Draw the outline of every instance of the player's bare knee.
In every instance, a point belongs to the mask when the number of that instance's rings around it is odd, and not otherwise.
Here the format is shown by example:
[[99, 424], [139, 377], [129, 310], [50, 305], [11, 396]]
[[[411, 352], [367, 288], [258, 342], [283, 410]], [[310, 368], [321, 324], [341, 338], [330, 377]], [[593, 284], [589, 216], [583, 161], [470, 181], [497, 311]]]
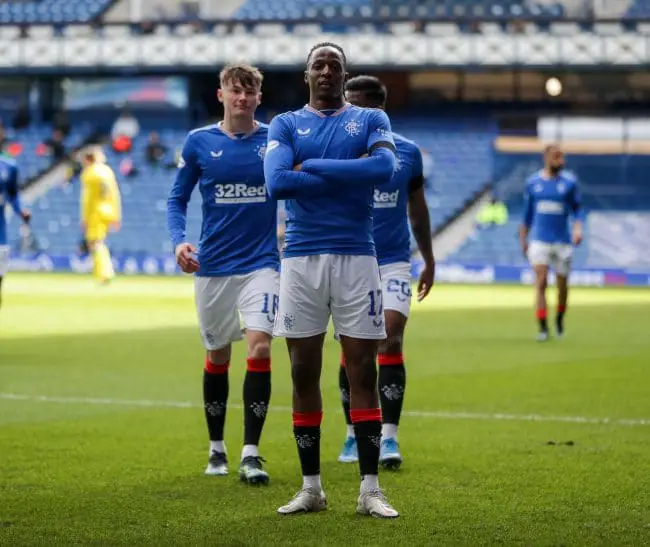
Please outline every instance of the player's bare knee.
[[207, 350], [207, 357], [210, 362], [215, 365], [221, 365], [229, 362], [230, 358], [230, 346], [222, 348], [215, 350]]
[[402, 353], [402, 349], [403, 339], [402, 335], [393, 335], [389, 334], [388, 336], [382, 343], [379, 350], [381, 354], [382, 353], [393, 355]]
[[248, 357], [254, 359], [266, 359], [270, 358], [271, 352], [271, 341], [269, 336], [263, 333], [256, 333], [255, 337], [249, 337], [248, 350]]

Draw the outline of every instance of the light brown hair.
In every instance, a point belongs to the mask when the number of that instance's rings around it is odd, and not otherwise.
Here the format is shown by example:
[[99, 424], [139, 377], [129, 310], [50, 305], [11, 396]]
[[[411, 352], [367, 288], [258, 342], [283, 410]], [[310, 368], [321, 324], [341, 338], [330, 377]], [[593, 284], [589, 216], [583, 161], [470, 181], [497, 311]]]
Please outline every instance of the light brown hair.
[[261, 88], [263, 80], [263, 76], [258, 68], [247, 64], [232, 64], [224, 67], [220, 74], [220, 83], [222, 87], [229, 83], [235, 83], [239, 82], [244, 88]]

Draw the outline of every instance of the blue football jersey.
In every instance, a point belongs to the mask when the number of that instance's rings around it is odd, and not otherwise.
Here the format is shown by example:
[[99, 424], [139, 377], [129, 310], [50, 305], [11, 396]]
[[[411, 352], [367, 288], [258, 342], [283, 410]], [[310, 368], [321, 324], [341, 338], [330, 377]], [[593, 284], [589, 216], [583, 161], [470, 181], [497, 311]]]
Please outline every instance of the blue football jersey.
[[577, 220], [583, 216], [580, 194], [578, 189], [576, 177], [567, 171], [563, 171], [556, 177], [548, 179], [542, 170], [529, 178], [526, 184], [524, 199], [524, 225], [530, 229], [529, 237], [531, 241], [538, 241], [546, 243], [571, 243], [571, 236], [569, 226], [569, 219], [572, 214]]
[[[285, 200], [286, 228], [283, 256], [290, 257], [320, 254], [375, 255], [375, 246], [373, 236], [373, 185], [342, 181], [342, 185], [334, 186], [318, 195]], [[347, 104], [335, 112], [319, 112], [308, 105], [301, 109], [278, 116], [272, 121], [269, 136], [269, 153], [277, 154], [276, 148], [288, 149], [293, 156], [293, 164], [302, 164], [314, 159], [333, 160], [344, 160], [357, 159], [370, 151], [375, 144], [384, 142], [394, 147], [389, 120], [383, 111], [375, 109], [365, 109]], [[276, 161], [274, 157], [266, 162]]]
[[263, 163], [267, 140], [268, 126], [261, 124], [255, 132], [245, 137], [240, 137], [227, 133], [217, 124], [193, 130], [187, 137], [178, 166], [178, 172], [168, 200], [168, 228], [174, 247], [185, 241], [186, 211], [194, 187], [198, 184], [202, 202], [202, 223], [198, 257], [200, 266], [197, 276], [225, 276], [241, 274], [265, 268], [279, 269], [279, 256], [277, 244], [277, 202], [269, 197], [264, 182]]
[[0, 245], [7, 245], [8, 241], [7, 236], [7, 226], [5, 212], [5, 205], [11, 205], [15, 213], [19, 215], [21, 211], [18, 195], [18, 169], [15, 162], [12, 158], [4, 156], [0, 156]]
[[377, 255], [379, 265], [408, 261], [410, 260], [410, 236], [408, 224], [408, 200], [410, 193], [422, 187], [423, 181], [423, 164], [421, 151], [414, 142], [398, 134], [393, 133], [396, 150], [397, 161], [395, 173], [389, 182], [375, 188], [373, 208], [374, 216], [374, 227], [373, 232]]

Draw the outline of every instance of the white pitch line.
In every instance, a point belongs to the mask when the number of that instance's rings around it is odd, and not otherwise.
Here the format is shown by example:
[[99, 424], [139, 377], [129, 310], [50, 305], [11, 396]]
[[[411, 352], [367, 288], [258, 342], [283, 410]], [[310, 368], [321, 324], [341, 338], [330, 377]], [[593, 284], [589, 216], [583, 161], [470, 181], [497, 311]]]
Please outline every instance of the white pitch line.
[[[594, 418], [578, 416], [550, 416], [534, 414], [479, 413], [467, 412], [427, 411], [407, 411], [402, 412], [404, 416], [452, 420], [507, 421], [516, 421], [550, 423], [570, 423], [623, 426], [650, 426], [650, 419], [640, 418], [636, 419], [600, 418]], [[139, 400], [131, 400], [107, 398], [46, 396], [6, 393], [0, 393], [0, 400], [68, 404], [158, 408], [202, 408], [201, 404], [185, 401]], [[272, 405], [269, 410], [276, 412], [291, 412], [291, 407]], [[228, 404], [232, 408], [242, 408], [242, 404]]]

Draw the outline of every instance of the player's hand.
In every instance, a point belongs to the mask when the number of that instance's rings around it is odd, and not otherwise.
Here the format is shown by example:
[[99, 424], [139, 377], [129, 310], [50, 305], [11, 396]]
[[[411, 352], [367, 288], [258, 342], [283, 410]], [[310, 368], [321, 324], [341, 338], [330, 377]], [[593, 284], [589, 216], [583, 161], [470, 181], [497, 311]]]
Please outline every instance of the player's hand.
[[301, 171], [302, 169], [302, 163], [298, 164], [293, 167], [293, 171]]
[[188, 243], [181, 243], [176, 248], [175, 252], [177, 263], [184, 273], [195, 273], [199, 268], [199, 263], [192, 255], [198, 253], [195, 247]]
[[522, 252], [525, 258], [528, 259], [528, 243], [525, 241], [521, 243]]
[[583, 239], [582, 229], [581, 225], [577, 224], [573, 227], [572, 239], [573, 245], [578, 246], [580, 245]]
[[27, 224], [30, 222], [31, 218], [31, 212], [27, 211], [28, 210], [23, 210], [21, 213], [21, 217], [24, 223]]
[[357, 159], [362, 159], [367, 158], [370, 156], [368, 155], [370, 154], [366, 153], [362, 155]]
[[111, 223], [111, 229], [116, 232], [120, 230], [121, 226], [121, 223], [118, 221], [116, 221]]
[[435, 278], [435, 262], [425, 265], [420, 275], [417, 287], [417, 298], [418, 302], [422, 301], [423, 299], [427, 297], [430, 291], [433, 286]]

